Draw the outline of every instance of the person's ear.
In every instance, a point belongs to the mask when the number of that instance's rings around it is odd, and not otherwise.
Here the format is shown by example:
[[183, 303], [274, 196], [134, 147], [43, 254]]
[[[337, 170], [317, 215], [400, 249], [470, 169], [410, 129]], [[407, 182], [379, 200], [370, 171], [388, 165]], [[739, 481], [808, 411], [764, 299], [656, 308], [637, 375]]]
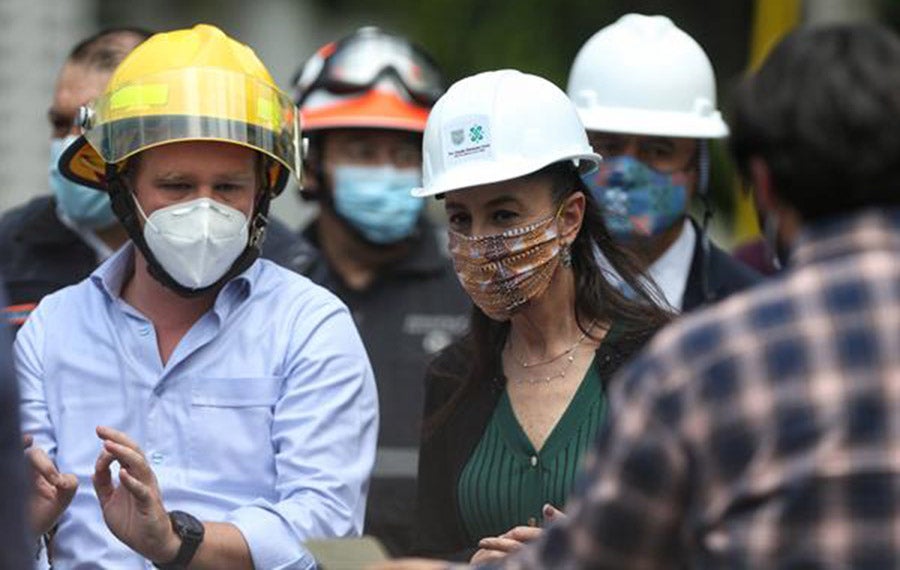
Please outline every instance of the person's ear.
[[762, 212], [770, 212], [777, 209], [777, 201], [773, 191], [772, 176], [767, 163], [761, 157], [752, 157], [749, 161], [749, 173], [750, 180], [757, 206]]
[[583, 193], [579, 191], [573, 193], [565, 199], [560, 210], [559, 219], [560, 238], [566, 243], [570, 245], [573, 243], [583, 223], [586, 204], [586, 199]]
[[302, 191], [311, 195], [317, 194], [318, 192], [319, 179], [314, 173], [315, 171], [311, 168], [309, 164], [305, 163], [303, 167], [303, 184]]
[[[695, 147], [693, 153], [693, 157], [690, 161], [688, 167], [683, 171], [687, 181], [685, 188], [686, 194], [686, 202], [688, 206], [701, 190], [701, 161], [705, 159], [701, 156], [706, 152], [708, 157], [704, 160], [709, 160], [708, 155], [709, 151], [708, 147], [704, 150], [700, 141], [694, 141]], [[706, 190], [707, 194], [710, 190], [707, 186]]]

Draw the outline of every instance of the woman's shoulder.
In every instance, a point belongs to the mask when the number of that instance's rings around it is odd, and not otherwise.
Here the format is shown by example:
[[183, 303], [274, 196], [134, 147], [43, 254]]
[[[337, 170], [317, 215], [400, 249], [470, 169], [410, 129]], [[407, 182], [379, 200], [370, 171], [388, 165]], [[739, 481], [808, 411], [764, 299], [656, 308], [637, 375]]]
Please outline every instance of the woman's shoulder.
[[460, 388], [471, 366], [473, 355], [470, 339], [466, 336], [455, 341], [439, 352], [428, 365], [426, 376], [427, 389], [431, 394], [442, 393], [448, 396]]
[[620, 321], [614, 323], [609, 330], [606, 337], [597, 349], [597, 360], [600, 365], [604, 377], [608, 377], [638, 354], [663, 326], [655, 324], [650, 325], [643, 323]]
[[658, 324], [632, 323], [623, 322], [613, 326], [613, 331], [617, 335], [612, 341], [617, 344], [623, 349], [638, 351], [648, 343], [663, 326]]

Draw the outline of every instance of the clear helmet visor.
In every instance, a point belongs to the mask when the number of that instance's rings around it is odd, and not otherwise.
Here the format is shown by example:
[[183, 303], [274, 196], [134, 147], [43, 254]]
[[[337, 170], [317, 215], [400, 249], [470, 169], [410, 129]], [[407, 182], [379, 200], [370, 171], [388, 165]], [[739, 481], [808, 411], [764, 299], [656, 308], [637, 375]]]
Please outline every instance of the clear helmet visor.
[[117, 163], [143, 150], [170, 142], [194, 140], [210, 140], [235, 143], [263, 152], [279, 162], [298, 177], [301, 170], [301, 152], [299, 116], [290, 98], [272, 85], [247, 75], [217, 68], [181, 68], [143, 77], [136, 81], [123, 84], [83, 108], [82, 117], [85, 138], [106, 163]]

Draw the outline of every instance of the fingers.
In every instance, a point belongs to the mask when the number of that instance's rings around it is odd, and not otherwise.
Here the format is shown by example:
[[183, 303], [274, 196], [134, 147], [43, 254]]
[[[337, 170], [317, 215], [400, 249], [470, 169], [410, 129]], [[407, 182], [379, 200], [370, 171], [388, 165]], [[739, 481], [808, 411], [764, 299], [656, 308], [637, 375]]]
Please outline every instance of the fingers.
[[95, 471], [92, 480], [95, 491], [101, 503], [104, 504], [109, 497], [111, 497], [115, 489], [112, 480], [110, 469], [111, 464], [115, 459], [113, 455], [104, 449], [99, 455], [95, 463]]
[[550, 523], [566, 518], [565, 513], [552, 505], [548, 503], [544, 505], [542, 511], [543, 515], [546, 522]]
[[74, 497], [78, 487], [78, 478], [73, 474], [63, 474], [59, 476], [56, 486], [60, 505], [65, 508], [69, 505]]
[[96, 461], [93, 481], [94, 487], [101, 504], [105, 504], [115, 491], [110, 468], [114, 460], [120, 464], [119, 481], [139, 502], [146, 503], [152, 500], [153, 495], [150, 484], [154, 482], [154, 476], [139, 448], [135, 449], [106, 438], [103, 444], [103, 448]]
[[514, 540], [522, 543], [531, 541], [536, 539], [541, 535], [542, 531], [541, 527], [518, 526], [503, 534], [500, 537]]
[[365, 567], [365, 570], [448, 570], [449, 566], [448, 562], [415, 558], [413, 559], [398, 559], [377, 563]]
[[119, 478], [123, 486], [140, 502], [145, 504], [150, 502], [152, 498], [152, 494], [150, 488], [130, 474], [126, 468], [121, 468], [119, 474]]
[[481, 539], [478, 544], [479, 549], [494, 550], [505, 553], [510, 553], [515, 551], [522, 547], [523, 543], [513, 539], [501, 537], [487, 537]]
[[41, 497], [50, 500], [60, 499], [67, 505], [71, 500], [78, 486], [77, 476], [70, 474], [62, 475], [44, 450], [37, 448], [31, 448], [25, 451], [34, 476], [34, 488]]
[[103, 441], [104, 451], [112, 455], [113, 459], [119, 462], [122, 468], [128, 471], [129, 475], [145, 483], [149, 482], [154, 476], [152, 471], [147, 463], [140, 446], [125, 433], [108, 426], [99, 426], [95, 429], [97, 434]]
[[105, 440], [103, 446], [104, 450], [113, 456], [123, 469], [127, 469], [132, 476], [146, 482], [153, 478], [154, 476], [142, 452], [110, 440]]
[[98, 437], [105, 441], [111, 441], [124, 446], [130, 449], [142, 454], [141, 450], [138, 444], [123, 432], [107, 426], [97, 426], [96, 431]]
[[59, 475], [57, 468], [45, 451], [39, 448], [31, 448], [26, 451], [26, 456], [34, 473], [47, 480], [51, 485], [55, 485]]
[[23, 449], [27, 449], [33, 445], [33, 443], [34, 439], [32, 435], [28, 434], [24, 434], [23, 437]]
[[507, 552], [490, 549], [479, 549], [470, 560], [470, 564], [481, 564], [498, 560], [507, 556]]
[[57, 493], [56, 491], [56, 487], [52, 484], [44, 477], [40, 476], [35, 476], [33, 483], [33, 491], [40, 497], [49, 501], [55, 501]]

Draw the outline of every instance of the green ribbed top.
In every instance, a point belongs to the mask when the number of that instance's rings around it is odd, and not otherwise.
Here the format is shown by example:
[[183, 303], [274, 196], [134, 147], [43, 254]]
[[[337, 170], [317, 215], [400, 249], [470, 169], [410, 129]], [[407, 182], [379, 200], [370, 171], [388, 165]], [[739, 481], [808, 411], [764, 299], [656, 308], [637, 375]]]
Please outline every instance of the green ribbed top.
[[594, 439], [605, 412], [605, 401], [599, 376], [593, 361], [567, 408], [545, 442], [540, 452], [536, 451], [515, 416], [508, 394], [504, 391], [480, 441], [462, 472], [458, 484], [458, 497], [460, 512], [466, 531], [473, 542], [483, 537], [499, 535], [518, 525], [541, 524], [543, 519], [541, 511], [543, 505], [548, 502], [561, 509], [572, 488], [583, 457]]

